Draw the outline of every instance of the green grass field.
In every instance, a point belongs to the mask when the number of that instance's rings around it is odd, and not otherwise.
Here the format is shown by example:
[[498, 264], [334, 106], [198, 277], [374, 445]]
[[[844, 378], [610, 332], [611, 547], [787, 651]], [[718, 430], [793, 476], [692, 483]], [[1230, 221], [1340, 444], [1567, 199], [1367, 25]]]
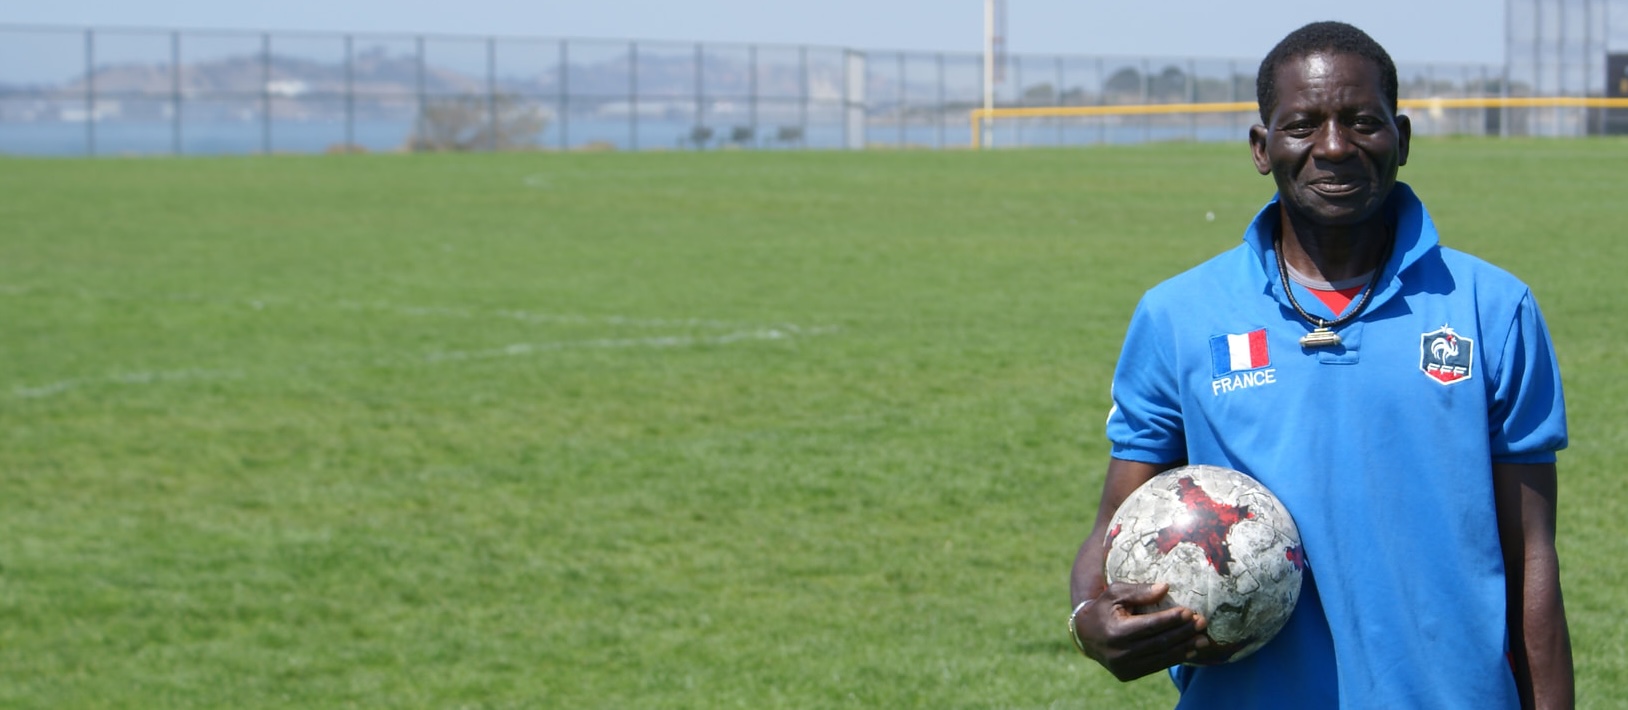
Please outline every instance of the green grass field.
[[[1145, 288], [1231, 245], [1272, 189], [1238, 145], [1168, 145], [1062, 151], [364, 156], [125, 160], [0, 160], [0, 707], [14, 708], [503, 707], [1168, 708], [1176, 696], [1159, 677], [1123, 685], [1074, 653], [1064, 632], [1068, 565], [1093, 516], [1107, 454], [1102, 430], [1113, 364], [1131, 307]], [[1613, 296], [1628, 258], [1628, 141], [1419, 140], [1403, 175], [1425, 199], [1450, 244], [1500, 263], [1532, 284], [1551, 324], [1568, 384], [1573, 447], [1562, 455], [1561, 548], [1582, 707], [1628, 706], [1625, 514], [1614, 466], [1628, 460], [1628, 334]]]

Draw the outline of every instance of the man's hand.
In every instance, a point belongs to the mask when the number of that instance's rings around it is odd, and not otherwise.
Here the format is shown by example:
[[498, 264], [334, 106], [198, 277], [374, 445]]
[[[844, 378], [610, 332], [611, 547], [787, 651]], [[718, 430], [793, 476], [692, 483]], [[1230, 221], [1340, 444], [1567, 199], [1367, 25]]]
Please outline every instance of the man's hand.
[[1102, 665], [1121, 681], [1130, 681], [1190, 660], [1202, 662], [1205, 650], [1213, 645], [1204, 633], [1207, 621], [1186, 607], [1176, 607], [1148, 613], [1137, 613], [1135, 609], [1159, 603], [1168, 593], [1167, 584], [1143, 585], [1116, 583], [1109, 586], [1075, 618], [1075, 629], [1087, 655]]

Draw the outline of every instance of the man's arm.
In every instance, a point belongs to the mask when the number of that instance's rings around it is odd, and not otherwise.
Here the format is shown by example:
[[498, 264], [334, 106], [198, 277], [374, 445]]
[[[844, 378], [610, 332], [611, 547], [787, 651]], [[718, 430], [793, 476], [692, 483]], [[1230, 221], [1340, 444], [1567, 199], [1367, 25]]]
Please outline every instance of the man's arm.
[[1524, 708], [1570, 708], [1575, 705], [1573, 665], [1567, 623], [1562, 600], [1556, 538], [1557, 471], [1554, 464], [1493, 464], [1493, 476], [1498, 528], [1506, 569], [1507, 611], [1512, 661]]
[[1075, 631], [1086, 655], [1097, 661], [1124, 682], [1179, 664], [1211, 644], [1203, 632], [1206, 621], [1187, 608], [1180, 607], [1139, 615], [1133, 609], [1158, 602], [1168, 591], [1165, 585], [1136, 585], [1124, 583], [1106, 585], [1103, 571], [1106, 554], [1102, 545], [1105, 530], [1121, 503], [1144, 482], [1178, 464], [1156, 465], [1111, 458], [1093, 530], [1079, 550], [1071, 574], [1071, 597], [1073, 605], [1095, 600], [1075, 617]]

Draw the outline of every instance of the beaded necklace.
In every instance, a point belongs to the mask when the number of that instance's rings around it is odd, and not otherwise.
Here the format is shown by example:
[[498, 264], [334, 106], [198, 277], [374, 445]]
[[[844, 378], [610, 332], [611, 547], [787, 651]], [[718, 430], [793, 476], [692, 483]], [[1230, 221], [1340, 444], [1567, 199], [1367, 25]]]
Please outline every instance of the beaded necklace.
[[1302, 337], [1299, 341], [1303, 348], [1339, 347], [1343, 339], [1331, 329], [1353, 320], [1363, 312], [1376, 289], [1378, 280], [1383, 272], [1395, 242], [1394, 235], [1387, 229], [1387, 245], [1359, 301], [1342, 315], [1330, 320], [1311, 315], [1296, 300], [1288, 274], [1281, 236], [1276, 239], [1274, 244], [1281, 281], [1291, 306], [1305, 320], [1316, 326], [1314, 330]]

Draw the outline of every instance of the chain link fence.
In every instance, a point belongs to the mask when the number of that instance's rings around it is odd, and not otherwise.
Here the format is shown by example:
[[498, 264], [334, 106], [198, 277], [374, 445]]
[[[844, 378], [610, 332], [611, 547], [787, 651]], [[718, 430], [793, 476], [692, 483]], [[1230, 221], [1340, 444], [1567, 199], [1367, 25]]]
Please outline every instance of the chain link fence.
[[[1510, 96], [1567, 96], [1601, 98], [1628, 98], [1628, 0], [1506, 0], [1506, 54]], [[1507, 130], [1521, 135], [1566, 136], [1605, 133], [1628, 134], [1628, 110], [1566, 107], [1550, 107], [1511, 112]]]
[[[199, 154], [424, 150], [584, 150], [827, 149], [877, 147], [964, 148], [971, 140], [968, 112], [982, 105], [983, 77], [981, 54], [865, 51], [836, 47], [460, 36], [73, 28], [0, 25], [0, 153], [47, 155]], [[1252, 101], [1257, 59], [1008, 55], [999, 73], [995, 103], [1003, 107]], [[1536, 95], [1601, 95], [1606, 83], [1588, 77], [1603, 70], [1612, 41], [1609, 6], [1622, 0], [1508, 0], [1511, 18], [1525, 11], [1542, 18], [1549, 4], [1586, 4], [1602, 29], [1570, 63], [1544, 62], [1551, 48], [1569, 58], [1572, 34], [1510, 30], [1511, 62], [1504, 66], [1447, 63], [1399, 65], [1403, 98], [1463, 98]], [[1043, 119], [1003, 125], [993, 139], [1000, 147], [1184, 140], [1241, 140], [1254, 118], [1246, 113]], [[1413, 113], [1416, 134], [1578, 135], [1601, 130], [1605, 114], [1584, 109], [1453, 109]]]
[[864, 145], [863, 54], [841, 48], [554, 39], [182, 31], [0, 26], [0, 152], [31, 154], [189, 154], [426, 149], [575, 149], [838, 148]]

